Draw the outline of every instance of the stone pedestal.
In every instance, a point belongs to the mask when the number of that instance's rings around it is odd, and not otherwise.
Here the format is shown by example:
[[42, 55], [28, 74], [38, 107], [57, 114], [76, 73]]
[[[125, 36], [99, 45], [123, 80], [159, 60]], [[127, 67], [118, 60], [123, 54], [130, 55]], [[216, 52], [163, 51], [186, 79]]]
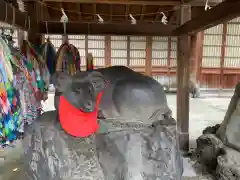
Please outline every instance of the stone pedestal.
[[235, 91], [228, 108], [223, 121], [221, 125], [215, 126], [218, 128], [210, 127], [206, 128], [203, 132], [203, 135], [198, 138], [197, 143], [198, 147], [197, 148], [197, 152], [199, 155], [199, 160], [203, 166], [207, 166], [208, 170], [212, 170], [216, 175], [218, 180], [236, 180], [240, 179], [240, 83], [238, 83], [236, 87]]

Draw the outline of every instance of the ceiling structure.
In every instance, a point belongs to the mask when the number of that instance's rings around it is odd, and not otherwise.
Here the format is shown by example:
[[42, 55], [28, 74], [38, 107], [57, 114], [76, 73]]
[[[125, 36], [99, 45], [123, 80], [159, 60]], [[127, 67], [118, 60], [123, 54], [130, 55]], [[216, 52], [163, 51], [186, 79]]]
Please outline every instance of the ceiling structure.
[[[62, 16], [61, 8], [63, 8], [68, 18], [67, 29], [67, 34], [99, 34], [134, 35], [144, 35], [175, 36], [181, 34], [192, 33], [209, 28], [218, 24], [236, 17], [240, 14], [239, 10], [240, 0], [226, 0], [222, 2], [219, 0], [208, 0], [208, 3], [212, 8], [205, 11], [206, 0], [132, 0], [22, 0], [24, 3], [26, 13], [21, 13], [17, 10], [13, 10], [12, 6], [7, 3], [11, 2], [15, 6], [19, 5], [16, 2], [20, 0], [5, 0], [0, 2], [0, 20], [4, 21], [11, 24], [12, 23], [28, 31], [34, 31], [37, 33], [48, 33], [63, 34], [64, 32], [62, 24], [60, 20]], [[190, 21], [180, 26], [181, 9], [187, 6], [190, 11]], [[136, 22], [132, 24], [130, 13]], [[166, 25], [162, 21], [164, 16], [167, 21]], [[99, 18], [103, 20], [103, 23], [100, 23]]]
[[[179, 0], [150, 0], [146, 1], [142, 0], [24, 0], [26, 7], [26, 11], [32, 8], [31, 3], [38, 3], [39, 6], [41, 6], [41, 21], [55, 22], [59, 22], [62, 15], [60, 8], [63, 8], [70, 22], [74, 22], [85, 23], [83, 22], [91, 23], [98, 22], [98, 18], [97, 14], [99, 14], [103, 20], [107, 23], [131, 23], [131, 19], [129, 16], [131, 13], [138, 23], [162, 23], [161, 21], [163, 14], [160, 13], [163, 12], [167, 18], [169, 24], [176, 25], [178, 24], [178, 16], [176, 12], [179, 9], [180, 5], [184, 3]], [[205, 4], [205, 0], [192, 1], [194, 0], [186, 0], [186, 3], [190, 3], [195, 8], [200, 6], [201, 9], [204, 9]], [[218, 2], [211, 1], [209, 5], [216, 5]]]
[[[198, 14], [199, 11], [204, 12], [205, 0], [186, 0], [184, 1], [176, 0], [102, 0], [23, 0], [25, 4], [27, 13], [33, 9], [37, 9], [37, 18], [40, 22], [40, 31], [46, 33], [50, 32], [53, 33], [63, 33], [63, 27], [59, 23], [62, 15], [61, 8], [63, 8], [68, 18], [67, 29], [69, 34], [108, 34], [125, 35], [130, 34], [153, 35], [169, 36], [172, 31], [179, 25], [179, 9], [182, 4], [191, 4], [193, 13]], [[214, 6], [218, 4], [220, 0], [212, 0], [208, 2], [210, 6]], [[137, 26], [133, 26], [132, 27], [130, 13], [136, 21]], [[162, 21], [163, 16], [165, 16], [167, 20], [167, 25], [164, 25]], [[98, 14], [104, 22], [103, 24], [99, 24], [99, 19]]]

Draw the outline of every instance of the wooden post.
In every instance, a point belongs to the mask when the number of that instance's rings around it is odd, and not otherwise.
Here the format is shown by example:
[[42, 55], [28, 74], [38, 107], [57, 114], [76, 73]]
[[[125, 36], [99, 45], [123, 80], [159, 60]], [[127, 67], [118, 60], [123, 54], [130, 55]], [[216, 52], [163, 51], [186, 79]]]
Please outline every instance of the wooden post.
[[87, 65], [88, 51], [88, 35], [85, 35], [85, 54], [86, 68], [86, 72], [87, 70]]
[[26, 39], [25, 32], [23, 30], [19, 30], [17, 31], [18, 37], [18, 46], [21, 47], [24, 39], [25, 41]]
[[111, 36], [105, 36], [105, 67], [107, 67], [111, 66]]
[[130, 36], [127, 36], [127, 67], [130, 67], [130, 50], [131, 52], [130, 45]]
[[222, 40], [221, 53], [220, 68], [220, 89], [223, 89], [224, 87], [224, 82], [225, 84], [224, 79], [224, 60], [226, 48], [227, 32], [227, 23], [225, 23], [227, 22], [223, 23], [223, 29]]
[[197, 34], [195, 34], [191, 36], [191, 45], [190, 60], [190, 80], [195, 84], [197, 83], [196, 74], [196, 64], [197, 66], [196, 60], [197, 42]]
[[152, 74], [152, 38], [151, 36], [147, 36], [147, 40], [146, 45], [147, 46], [146, 49], [146, 65], [145, 63], [146, 70], [145, 68], [146, 75], [151, 76]]
[[28, 33], [28, 41], [35, 45], [41, 45], [43, 42], [43, 35], [39, 34], [36, 33], [39, 31], [38, 21], [39, 23], [40, 19], [38, 19], [38, 15], [42, 13], [39, 12], [40, 10], [39, 6], [41, 6], [37, 3], [30, 3], [32, 4], [28, 4], [28, 14], [31, 18], [31, 28]]
[[201, 81], [202, 83], [201, 76], [202, 78], [201, 73], [202, 60], [203, 54], [203, 47], [204, 35], [204, 31], [200, 31], [202, 32], [198, 32], [197, 35], [197, 42], [196, 55], [195, 55], [197, 60], [195, 61], [197, 62], [196, 69], [196, 78], [199, 85], [200, 86]]
[[200, 85], [198, 77], [198, 74], [200, 66], [199, 61], [200, 61], [199, 56], [200, 58], [200, 53], [202, 49], [203, 40], [201, 35], [203, 34], [200, 32], [197, 33], [191, 36], [191, 44], [190, 61], [190, 74], [191, 88], [195, 88], [197, 90], [197, 94], [199, 97], [200, 89], [199, 91]]
[[167, 55], [167, 72], [168, 86], [168, 90], [171, 86], [170, 82], [171, 80], [172, 75], [171, 72], [171, 51], [172, 47], [171, 46], [171, 41], [172, 43], [171, 37], [168, 37], [168, 48], [167, 52], [168, 50]]
[[[178, 38], [177, 49], [177, 99], [177, 127], [179, 139], [180, 148], [184, 151], [188, 151], [189, 149], [189, 91], [190, 69], [190, 39], [189, 35], [185, 34], [184, 35], [180, 35]], [[180, 9], [180, 23], [183, 24], [187, 21], [191, 19], [191, 6], [189, 5], [182, 5]]]

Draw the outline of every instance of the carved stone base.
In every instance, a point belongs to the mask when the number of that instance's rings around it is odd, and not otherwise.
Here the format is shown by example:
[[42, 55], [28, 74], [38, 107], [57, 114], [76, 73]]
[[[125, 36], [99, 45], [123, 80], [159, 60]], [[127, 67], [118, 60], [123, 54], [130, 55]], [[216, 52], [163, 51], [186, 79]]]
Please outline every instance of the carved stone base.
[[224, 148], [225, 153], [224, 155], [220, 155], [217, 159], [218, 167], [217, 165], [216, 173], [218, 176], [217, 180], [239, 180], [240, 178], [240, 152], [234, 150], [230, 148]]
[[214, 134], [204, 134], [198, 138], [197, 141], [197, 149], [198, 159], [200, 163], [204, 166], [205, 166], [208, 171], [213, 171], [216, 169], [217, 165], [217, 158], [220, 153], [221, 155], [221, 151], [223, 147], [223, 144], [221, 140], [217, 138]]
[[228, 109], [226, 113], [223, 121], [221, 125], [217, 125], [212, 127], [208, 127], [203, 131], [203, 135], [197, 139], [197, 150], [198, 158], [202, 165], [205, 166], [207, 170], [212, 172], [216, 175], [218, 180], [240, 180], [240, 131], [239, 126], [240, 128], [240, 82], [236, 86], [234, 94], [231, 99]]

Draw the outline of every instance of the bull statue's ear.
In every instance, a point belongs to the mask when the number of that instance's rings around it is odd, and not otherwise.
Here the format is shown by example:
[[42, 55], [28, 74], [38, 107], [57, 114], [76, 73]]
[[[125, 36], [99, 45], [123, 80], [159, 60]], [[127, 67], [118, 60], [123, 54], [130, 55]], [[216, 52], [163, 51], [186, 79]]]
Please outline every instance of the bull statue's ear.
[[102, 73], [95, 71], [91, 71], [93, 72], [89, 72], [89, 76], [91, 80], [91, 82], [93, 85], [93, 86], [98, 93], [103, 90], [106, 86], [106, 81], [103, 75], [102, 74]]
[[74, 83], [78, 83], [76, 84], [81, 83], [82, 83], [90, 81], [88, 76], [88, 72], [84, 71], [82, 72], [78, 72], [73, 76], [72, 81]]
[[58, 92], [65, 92], [65, 91], [72, 83], [72, 76], [67, 73], [63, 72], [57, 72], [53, 74], [52, 77], [53, 84], [55, 88]]

